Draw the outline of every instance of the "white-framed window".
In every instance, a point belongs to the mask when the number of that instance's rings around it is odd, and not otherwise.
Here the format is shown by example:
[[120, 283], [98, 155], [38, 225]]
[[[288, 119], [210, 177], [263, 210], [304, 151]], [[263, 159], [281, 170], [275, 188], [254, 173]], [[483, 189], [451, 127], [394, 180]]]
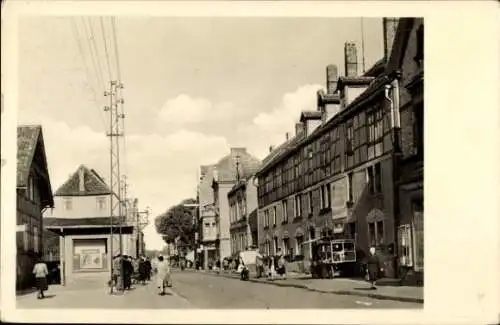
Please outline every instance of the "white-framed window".
[[96, 199], [97, 209], [101, 211], [106, 209], [106, 199], [103, 197], [97, 197]]
[[273, 226], [276, 226], [277, 224], [277, 208], [275, 205], [273, 208]]
[[64, 201], [64, 209], [68, 211], [71, 210], [72, 210], [73, 206], [72, 205], [73, 201], [72, 203], [72, 198], [65, 198]]
[[301, 215], [302, 210], [301, 203], [301, 195], [299, 194], [300, 195], [296, 195], [294, 201], [295, 199], [295, 206], [294, 210], [295, 212], [294, 216], [295, 218], [299, 218]]
[[282, 210], [283, 218], [283, 222], [288, 222], [288, 211], [287, 200], [283, 200], [282, 203]]
[[329, 208], [331, 205], [331, 184], [325, 184], [320, 187], [320, 199], [321, 199], [320, 203], [321, 209]]

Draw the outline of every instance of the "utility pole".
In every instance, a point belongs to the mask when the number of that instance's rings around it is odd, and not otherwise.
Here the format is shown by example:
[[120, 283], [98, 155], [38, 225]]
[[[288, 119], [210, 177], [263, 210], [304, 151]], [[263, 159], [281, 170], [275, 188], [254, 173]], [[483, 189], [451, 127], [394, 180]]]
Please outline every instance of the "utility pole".
[[[104, 92], [104, 96], [109, 97], [109, 106], [104, 107], [104, 111], [109, 112], [110, 119], [109, 122], [109, 128], [107, 135], [110, 139], [110, 196], [110, 229], [111, 238], [110, 242], [111, 270], [111, 277], [113, 277], [113, 265], [112, 258], [114, 255], [113, 244], [114, 240], [113, 231], [114, 218], [118, 217], [119, 223], [119, 248], [120, 256], [123, 252], [122, 237], [122, 230], [121, 226], [122, 220], [122, 212], [120, 172], [119, 138], [123, 136], [123, 134], [120, 129], [120, 119], [124, 118], [124, 114], [118, 112], [118, 103], [123, 103], [123, 98], [117, 98], [117, 91], [123, 88], [123, 84], [113, 80], [109, 82], [109, 90]], [[121, 269], [121, 281], [122, 281], [118, 287], [123, 288], [123, 266]]]

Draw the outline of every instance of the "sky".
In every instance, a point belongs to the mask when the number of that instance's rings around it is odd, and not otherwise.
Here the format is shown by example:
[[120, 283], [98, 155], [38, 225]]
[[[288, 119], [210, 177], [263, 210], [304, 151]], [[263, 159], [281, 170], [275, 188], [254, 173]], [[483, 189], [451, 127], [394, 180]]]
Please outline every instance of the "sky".
[[[109, 17], [103, 17], [104, 38], [99, 17], [45, 17], [22, 17], [19, 22], [19, 98], [18, 123], [42, 125], [51, 182], [54, 192], [82, 164], [94, 169], [109, 181], [109, 140], [106, 136], [109, 116], [102, 109], [107, 103], [103, 93], [109, 80], [120, 78], [124, 85], [125, 136], [121, 143], [122, 173], [127, 175], [129, 197], [138, 197], [140, 209], [151, 208], [150, 223], [145, 230], [146, 249], [161, 249], [164, 244], [154, 227], [154, 218], [185, 198], [195, 197], [199, 166], [215, 163], [233, 147], [243, 147], [260, 159], [266, 156], [269, 146], [284, 142], [286, 132], [292, 132], [302, 110], [316, 110], [316, 91], [325, 87], [327, 64], [337, 64], [340, 76], [344, 74], [343, 44], [347, 41], [357, 43], [361, 71], [361, 20], [354, 18], [245, 18], [171, 17], [133, 18], [115, 17], [118, 53], [116, 57], [112, 37], [112, 23]], [[383, 56], [382, 19], [364, 18], [365, 65], [367, 69]], [[110, 63], [108, 70], [106, 47]]]

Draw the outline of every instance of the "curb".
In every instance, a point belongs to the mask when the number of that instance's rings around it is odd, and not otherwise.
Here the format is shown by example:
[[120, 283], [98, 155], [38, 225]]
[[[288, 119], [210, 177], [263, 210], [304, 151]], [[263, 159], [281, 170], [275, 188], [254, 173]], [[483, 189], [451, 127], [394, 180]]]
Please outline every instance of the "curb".
[[[328, 294], [347, 295], [365, 297], [381, 300], [390, 300], [394, 301], [415, 303], [424, 304], [424, 298], [405, 297], [391, 296], [381, 294], [373, 293], [366, 293], [344, 290], [337, 290], [331, 291], [327, 290], [323, 290], [311, 288], [306, 285], [301, 284], [285, 283], [278, 283], [271, 281], [265, 281], [254, 279], [249, 279], [248, 282], [258, 283], [277, 286], [282, 287], [291, 287], [306, 290], [313, 292]], [[223, 274], [216, 274], [209, 272], [203, 272], [203, 274], [211, 275], [212, 276], [230, 278], [230, 279], [239, 280], [239, 277]]]

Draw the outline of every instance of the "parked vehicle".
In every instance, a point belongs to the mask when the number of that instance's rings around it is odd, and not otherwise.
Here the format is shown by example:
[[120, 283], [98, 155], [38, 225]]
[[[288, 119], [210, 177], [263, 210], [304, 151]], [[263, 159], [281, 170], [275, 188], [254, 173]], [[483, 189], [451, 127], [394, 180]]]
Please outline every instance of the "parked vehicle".
[[354, 240], [350, 239], [337, 239], [321, 238], [309, 242], [312, 246], [312, 257], [310, 271], [313, 278], [332, 278], [338, 275], [349, 273], [356, 268], [356, 249]]

